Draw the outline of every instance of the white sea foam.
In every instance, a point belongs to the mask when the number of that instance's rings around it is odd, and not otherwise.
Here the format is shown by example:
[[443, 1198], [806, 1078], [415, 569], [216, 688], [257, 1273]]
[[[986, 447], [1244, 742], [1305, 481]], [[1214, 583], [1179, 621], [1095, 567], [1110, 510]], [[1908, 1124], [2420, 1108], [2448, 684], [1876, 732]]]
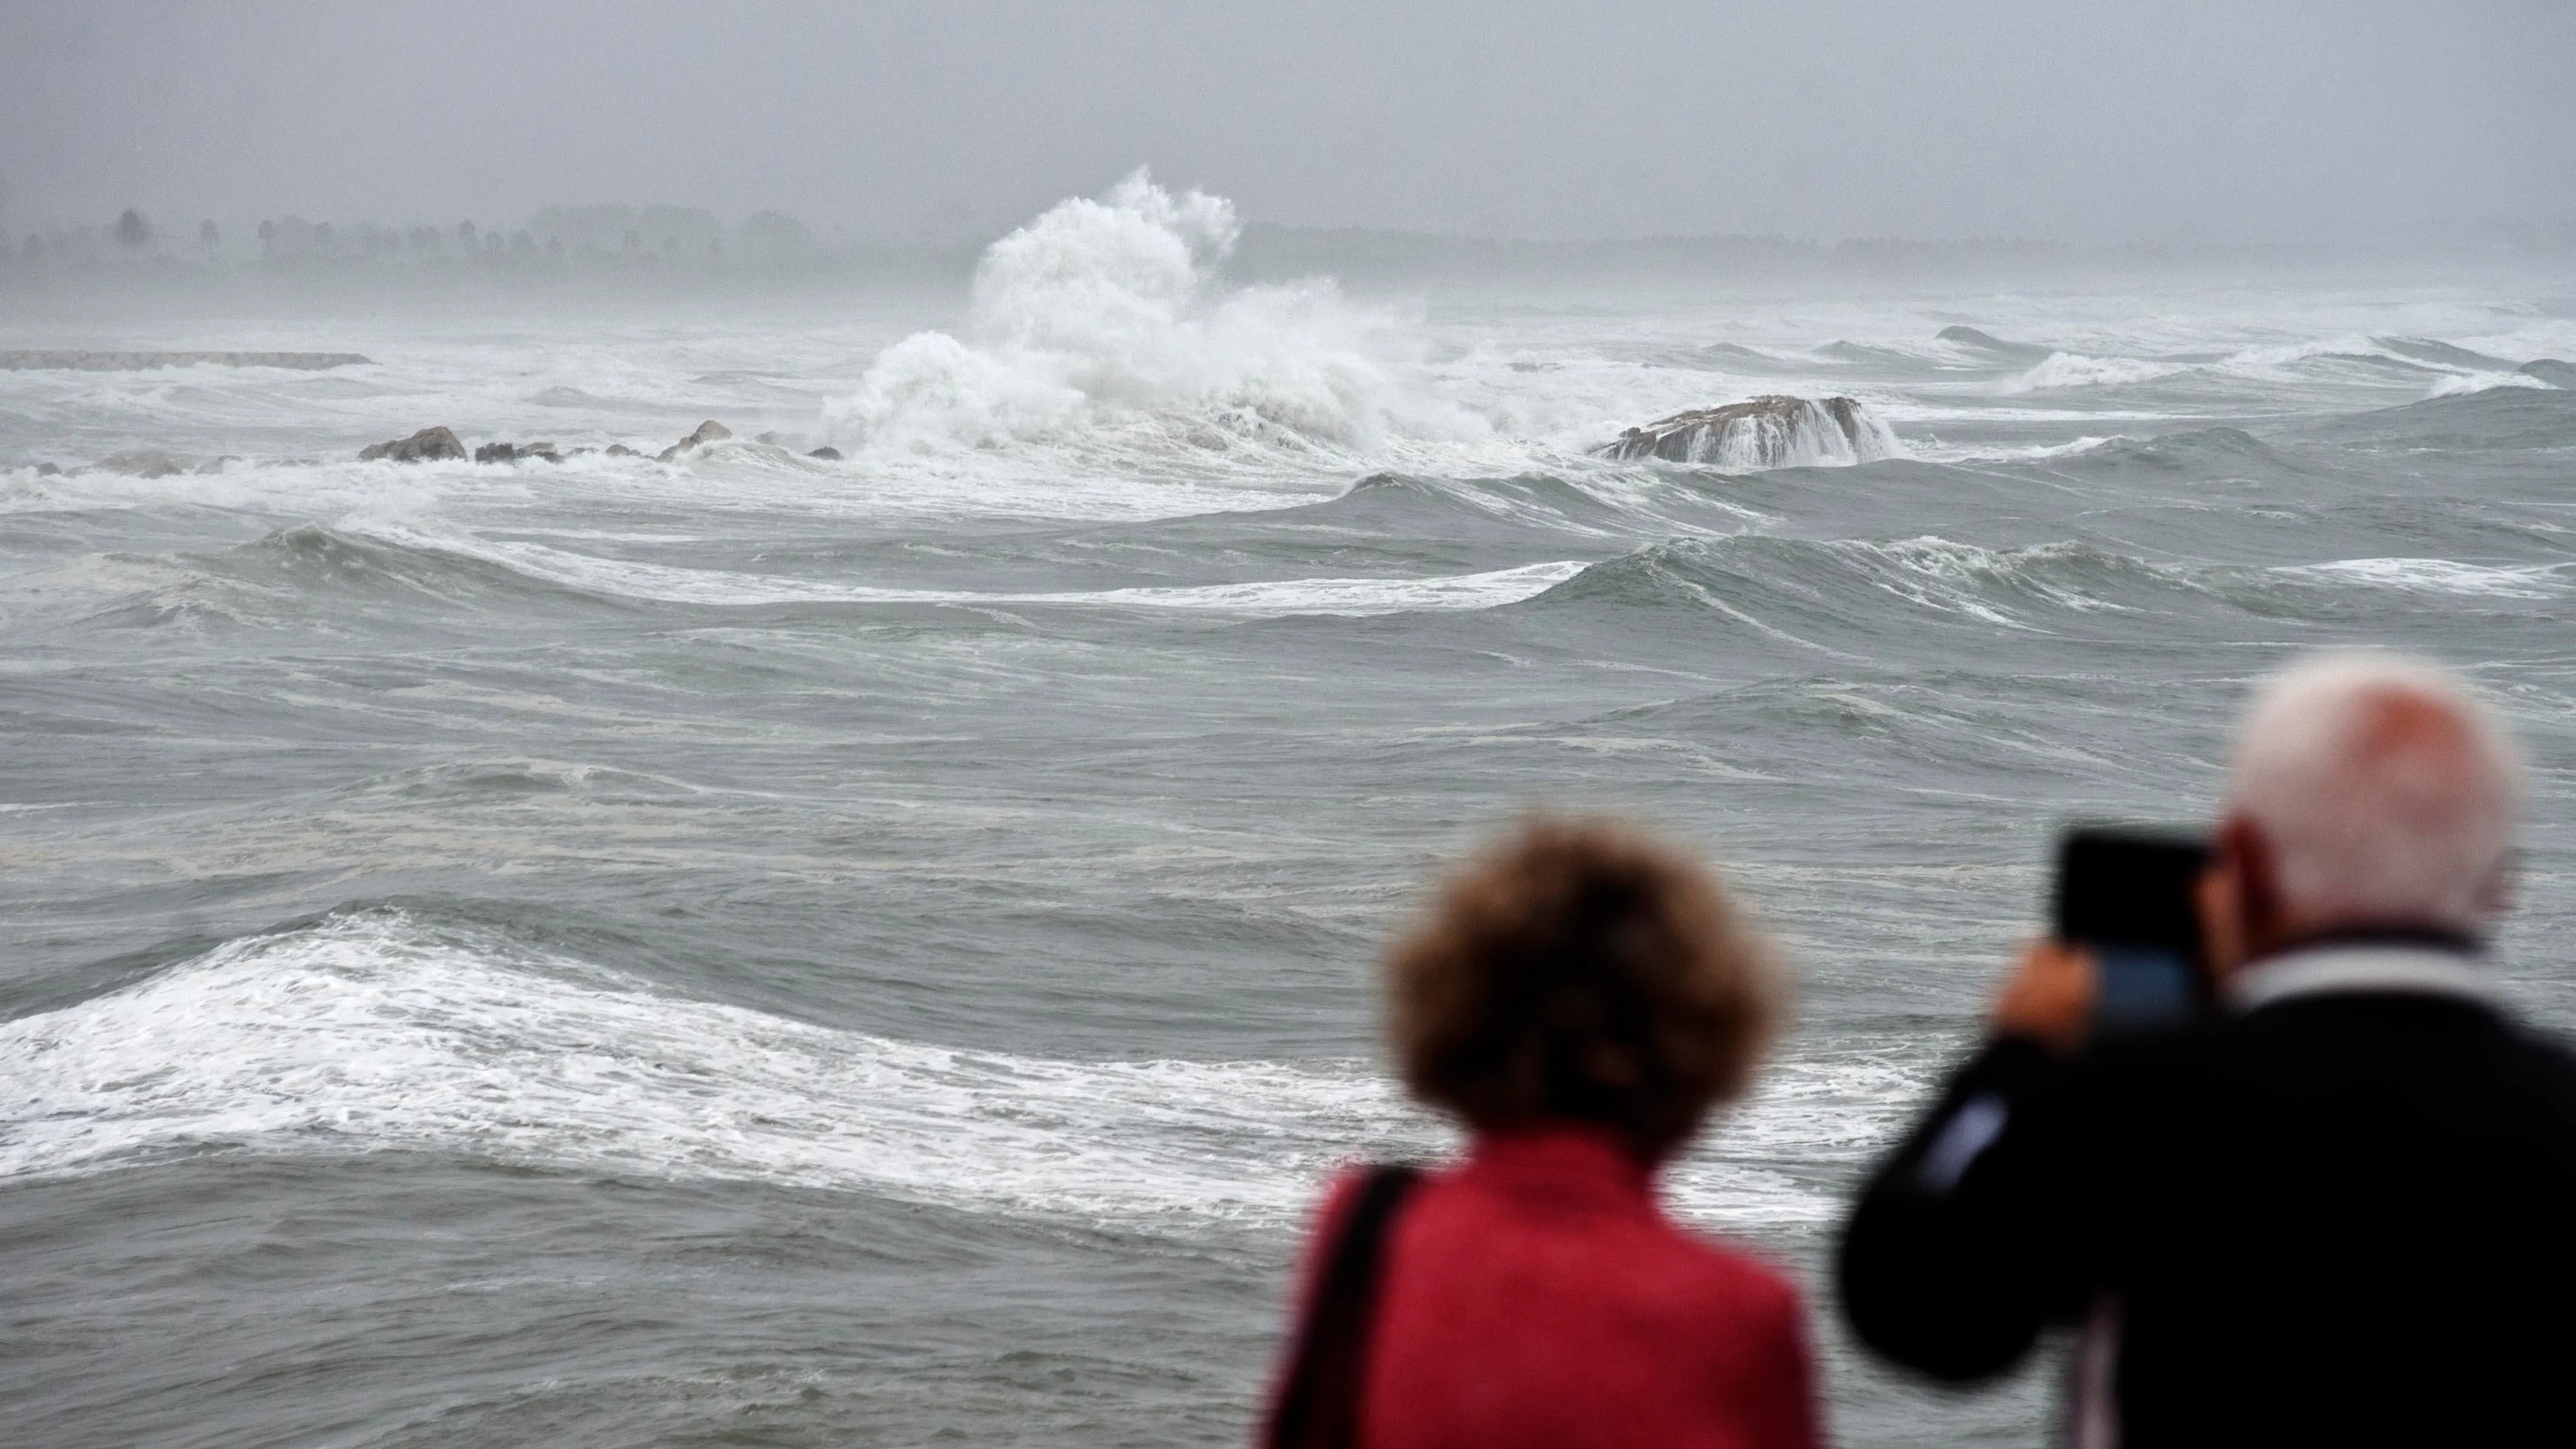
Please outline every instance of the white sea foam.
[[[401, 913], [375, 911], [236, 942], [135, 985], [70, 1006], [0, 1024], [0, 1180], [84, 1175], [211, 1150], [293, 1155], [428, 1149], [547, 1169], [664, 1178], [734, 1180], [878, 1193], [981, 1211], [1135, 1221], [1293, 1221], [1333, 1165], [1360, 1153], [1436, 1153], [1449, 1138], [1364, 1062], [1073, 1061], [912, 1043], [664, 994], [618, 973], [485, 940], [436, 936]], [[1682, 1211], [1721, 1223], [1814, 1223], [1834, 1204], [1779, 1165], [1843, 1161], [1877, 1143], [1921, 1082], [1882, 1055], [1791, 1065], [1704, 1150], [1674, 1171], [1669, 1188]]]
[[2054, 352], [2027, 371], [2004, 380], [1999, 386], [2002, 393], [2015, 394], [2036, 391], [2135, 384], [2172, 376], [2189, 370], [2186, 364], [2147, 359], [2120, 357], [2100, 357]]
[[2500, 388], [2525, 388], [2549, 390], [2551, 385], [2538, 377], [2514, 371], [2465, 371], [2438, 378], [2431, 388], [2427, 397], [2442, 397], [2474, 394]]
[[1420, 350], [1390, 316], [1348, 303], [1327, 278], [1281, 286], [1226, 288], [1214, 275], [1241, 230], [1230, 202], [1195, 191], [1175, 196], [1138, 171], [1101, 199], [1071, 198], [991, 246], [976, 271], [966, 337], [920, 332], [884, 350], [851, 395], [825, 407], [824, 428], [848, 447], [900, 453], [1055, 442], [1106, 430], [1179, 431], [1178, 441], [1221, 450], [1243, 445], [1366, 450], [1391, 434], [1473, 437], [1490, 431], [1467, 413], [1422, 399], [1404, 384]]
[[2429, 557], [2385, 557], [2344, 560], [2282, 568], [2274, 571], [2289, 576], [2351, 582], [2421, 593], [2535, 599], [2558, 597], [2569, 592], [2564, 576], [2573, 564], [2490, 566]]
[[370, 531], [388, 541], [491, 560], [528, 575], [587, 591], [663, 602], [724, 606], [809, 603], [1049, 606], [1118, 610], [1187, 610], [1260, 616], [1309, 615], [1362, 616], [1408, 612], [1484, 609], [1531, 597], [1578, 574], [1586, 565], [1580, 560], [1549, 561], [1470, 574], [1409, 578], [1307, 578], [1183, 586], [1147, 586], [1085, 591], [986, 591], [885, 587], [618, 560], [525, 542], [487, 541], [387, 528]]

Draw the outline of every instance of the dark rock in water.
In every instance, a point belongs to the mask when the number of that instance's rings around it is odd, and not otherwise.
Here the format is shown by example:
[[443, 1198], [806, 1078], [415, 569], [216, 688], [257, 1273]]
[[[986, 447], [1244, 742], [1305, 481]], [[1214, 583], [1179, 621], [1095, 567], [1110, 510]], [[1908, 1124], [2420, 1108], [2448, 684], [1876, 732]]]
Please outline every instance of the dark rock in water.
[[719, 422], [709, 420], [704, 422], [694, 431], [657, 456], [659, 461], [672, 461], [681, 453], [721, 439], [730, 438], [733, 433]]
[[818, 459], [834, 461], [842, 460], [843, 456], [837, 448], [827, 445], [809, 451], [807, 456]]
[[1603, 456], [1620, 460], [1654, 459], [1732, 467], [1771, 467], [1805, 463], [1849, 463], [1890, 456], [1898, 452], [1892, 435], [1854, 399], [1843, 395], [1814, 400], [1782, 395], [1764, 395], [1741, 403], [1684, 412], [1623, 432], [1618, 440], [1597, 451]]
[[2576, 390], [2576, 365], [2562, 360], [2545, 358], [2526, 363], [2516, 370], [2520, 373], [2532, 377], [2558, 388]]
[[619, 457], [637, 457], [644, 456], [640, 451], [629, 447], [623, 444], [610, 444], [603, 450], [604, 456]]
[[159, 478], [191, 471], [191, 463], [156, 450], [141, 450], [117, 454], [100, 460], [94, 466], [97, 470], [146, 478]]
[[62, 471], [58, 465], [49, 461], [38, 463], [35, 468], [35, 474], [40, 477], [53, 476], [58, 476]]
[[479, 446], [474, 452], [474, 461], [478, 463], [499, 463], [531, 459], [538, 459], [549, 462], [561, 462], [563, 455], [557, 445], [551, 442], [534, 442], [519, 444], [498, 442]]
[[42, 350], [0, 351], [0, 369], [30, 370], [35, 369], [101, 371], [106, 370], [139, 370], [196, 365], [209, 365], [317, 370], [349, 365], [367, 365], [372, 360], [360, 354], [289, 352], [121, 352]]
[[450, 428], [434, 425], [405, 438], [372, 445], [358, 454], [361, 461], [385, 460], [401, 462], [432, 460], [465, 459], [470, 455]]

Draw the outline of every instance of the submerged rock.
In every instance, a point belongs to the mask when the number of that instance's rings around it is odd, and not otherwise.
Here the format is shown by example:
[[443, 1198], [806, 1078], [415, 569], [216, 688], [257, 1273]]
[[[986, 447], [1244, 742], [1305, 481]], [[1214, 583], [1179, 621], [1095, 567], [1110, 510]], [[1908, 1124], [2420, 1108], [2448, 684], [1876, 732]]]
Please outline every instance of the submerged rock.
[[152, 479], [192, 471], [192, 463], [156, 450], [139, 450], [117, 454], [100, 460], [94, 466], [97, 470]]
[[842, 460], [843, 456], [839, 449], [826, 445], [812, 450], [806, 455], [813, 458], [834, 461]]
[[1862, 462], [1897, 455], [1902, 451], [1887, 427], [1855, 399], [1841, 395], [1813, 400], [1784, 395], [1764, 395], [1743, 402], [1683, 412], [1623, 432], [1617, 440], [1596, 451], [1617, 460], [1658, 459], [1686, 463], [1745, 468]]
[[555, 443], [548, 441], [517, 444], [497, 442], [476, 447], [473, 460], [478, 463], [503, 463], [521, 460], [537, 459], [549, 462], [561, 462], [564, 455]]
[[50, 461], [46, 461], [35, 465], [35, 473], [37, 477], [58, 476], [62, 471], [58, 465]]
[[366, 448], [358, 455], [361, 461], [384, 460], [402, 462], [433, 460], [464, 460], [469, 454], [451, 429], [443, 425], [423, 429], [406, 438], [384, 442]]
[[696, 430], [657, 456], [659, 461], [671, 461], [682, 453], [715, 441], [733, 436], [730, 429], [715, 420], [704, 421]]
[[605, 456], [618, 457], [639, 457], [644, 456], [640, 451], [629, 447], [621, 443], [612, 443], [602, 450]]
[[287, 368], [317, 370], [349, 365], [368, 365], [372, 360], [362, 355], [346, 353], [196, 351], [192, 352], [121, 352], [50, 350], [0, 350], [0, 369], [31, 370], [139, 370], [196, 365]]
[[2576, 364], [2552, 358], [2544, 358], [2523, 364], [2517, 371], [2558, 388], [2576, 390]]

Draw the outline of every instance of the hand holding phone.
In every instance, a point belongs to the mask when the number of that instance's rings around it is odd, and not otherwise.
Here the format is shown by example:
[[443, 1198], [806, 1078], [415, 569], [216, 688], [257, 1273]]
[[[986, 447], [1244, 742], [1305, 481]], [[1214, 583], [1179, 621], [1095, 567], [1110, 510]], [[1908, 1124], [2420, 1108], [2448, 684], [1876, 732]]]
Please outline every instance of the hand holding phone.
[[2177, 832], [2108, 827], [2070, 829], [2061, 842], [2053, 906], [2054, 935], [2059, 942], [2086, 950], [2093, 960], [2095, 988], [2090, 1027], [2098, 1035], [2183, 1023], [2206, 1011], [2210, 998], [2195, 891], [2210, 858], [2206, 842]]
[[2052, 938], [2030, 941], [2002, 985], [1991, 1015], [1997, 1035], [2029, 1038], [2064, 1054], [2079, 1048], [2090, 1029], [2099, 993], [2098, 969], [2091, 950]]

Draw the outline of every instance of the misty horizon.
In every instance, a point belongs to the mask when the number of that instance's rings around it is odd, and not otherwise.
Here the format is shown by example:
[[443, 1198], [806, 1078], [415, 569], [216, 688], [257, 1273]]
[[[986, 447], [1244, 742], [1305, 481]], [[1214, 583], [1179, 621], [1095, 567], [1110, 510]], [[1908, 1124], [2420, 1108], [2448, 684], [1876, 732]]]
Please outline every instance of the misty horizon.
[[1068, 13], [1026, 5], [851, 12], [782, 4], [706, 14], [687, 7], [449, 4], [424, 12], [276, 5], [206, 10], [114, 5], [0, 15], [0, 233], [106, 226], [131, 208], [173, 240], [209, 219], [235, 244], [262, 220], [522, 230], [543, 208], [618, 205], [702, 210], [730, 227], [767, 213], [796, 218], [826, 245], [966, 245], [992, 240], [1067, 196], [1098, 195], [1141, 164], [1166, 185], [1224, 194], [1261, 225], [1544, 242], [1731, 237], [2037, 241], [2071, 245], [2378, 245], [2562, 238], [2576, 225], [2576, 102], [2559, 78], [2576, 48], [2576, 7], [2525, 1], [2453, 9], [2436, 26], [2397, 6], [2271, 8], [2256, 16], [2181, 4], [2085, 14], [2004, 2], [1900, 14], [1860, 7], [1630, 7], [1585, 17], [1424, 3], [1390, 14], [1326, 6], [1247, 15], [1157, 5]]

